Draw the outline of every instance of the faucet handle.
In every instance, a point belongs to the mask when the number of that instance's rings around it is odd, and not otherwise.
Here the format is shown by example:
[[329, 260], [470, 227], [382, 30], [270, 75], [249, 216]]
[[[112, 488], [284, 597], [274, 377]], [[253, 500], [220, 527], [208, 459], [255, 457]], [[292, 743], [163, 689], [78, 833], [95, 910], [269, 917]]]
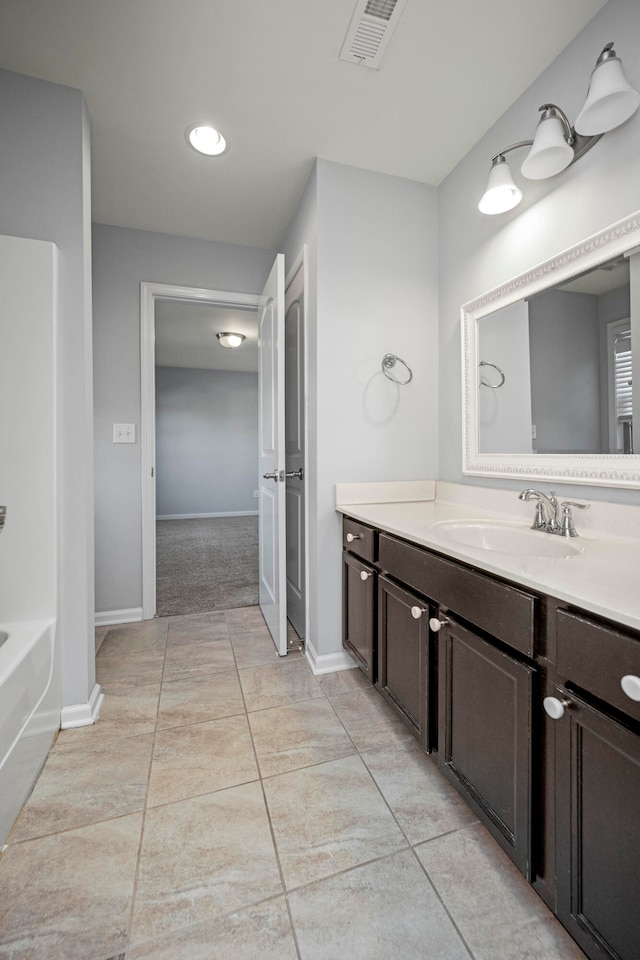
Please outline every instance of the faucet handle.
[[588, 509], [590, 504], [583, 504], [572, 501], [564, 501], [561, 503], [562, 511], [562, 516], [560, 526], [560, 535], [568, 537], [574, 537], [578, 536], [573, 522], [572, 507], [576, 507], [580, 509]]

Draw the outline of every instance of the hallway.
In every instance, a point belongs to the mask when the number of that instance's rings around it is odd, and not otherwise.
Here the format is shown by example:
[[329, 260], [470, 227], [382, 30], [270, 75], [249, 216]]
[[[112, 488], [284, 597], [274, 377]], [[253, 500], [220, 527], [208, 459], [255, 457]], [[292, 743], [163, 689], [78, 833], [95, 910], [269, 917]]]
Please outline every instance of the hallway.
[[580, 960], [580, 951], [357, 669], [315, 678], [300, 653], [278, 660], [257, 606], [106, 628], [97, 659], [97, 678], [106, 695], [97, 726], [62, 731], [0, 860], [0, 959], [5, 960], [363, 960], [560, 960]]

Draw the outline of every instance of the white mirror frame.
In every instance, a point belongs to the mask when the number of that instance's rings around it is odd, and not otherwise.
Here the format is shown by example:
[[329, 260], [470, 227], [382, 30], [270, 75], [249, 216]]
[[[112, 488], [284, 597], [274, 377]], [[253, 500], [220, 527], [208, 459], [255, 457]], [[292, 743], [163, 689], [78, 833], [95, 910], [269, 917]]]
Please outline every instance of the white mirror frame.
[[[463, 305], [461, 309], [462, 332], [463, 471], [466, 475], [544, 480], [630, 488], [640, 487], [640, 455], [598, 454], [558, 455], [554, 454], [497, 454], [480, 453], [478, 447], [478, 383], [479, 379], [478, 322], [481, 318], [502, 308], [556, 285], [640, 245], [640, 210], [506, 283]], [[640, 424], [636, 433], [640, 439]]]

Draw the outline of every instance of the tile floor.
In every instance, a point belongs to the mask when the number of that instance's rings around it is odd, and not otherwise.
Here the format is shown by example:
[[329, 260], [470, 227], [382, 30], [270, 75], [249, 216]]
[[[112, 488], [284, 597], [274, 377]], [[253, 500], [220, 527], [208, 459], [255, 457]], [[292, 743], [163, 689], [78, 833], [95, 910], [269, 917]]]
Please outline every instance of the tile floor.
[[531, 960], [579, 960], [583, 955], [375, 692], [355, 670], [315, 678], [300, 653], [278, 660], [258, 609], [253, 607], [102, 629], [96, 674], [107, 695], [96, 726], [61, 732], [41, 776], [14, 829], [0, 863], [0, 959], [5, 960], [376, 960]]

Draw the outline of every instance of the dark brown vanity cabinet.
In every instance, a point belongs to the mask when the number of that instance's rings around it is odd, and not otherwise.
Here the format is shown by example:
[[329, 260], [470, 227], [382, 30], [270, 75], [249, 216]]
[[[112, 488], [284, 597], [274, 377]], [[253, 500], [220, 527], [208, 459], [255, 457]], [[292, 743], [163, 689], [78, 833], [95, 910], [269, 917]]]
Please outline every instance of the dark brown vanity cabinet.
[[431, 671], [429, 651], [429, 607], [423, 598], [399, 586], [384, 576], [380, 576], [378, 583], [378, 689], [426, 750], [431, 748], [430, 731], [433, 727], [431, 720], [432, 707], [429, 696]]
[[439, 632], [439, 746], [437, 762], [444, 773], [465, 796], [467, 801], [524, 874], [530, 876], [531, 734], [532, 697], [534, 669], [449, 616], [441, 618], [442, 627]]
[[[463, 796], [591, 960], [640, 960], [640, 632], [624, 628], [455, 560], [386, 533], [369, 530], [361, 540], [345, 542], [345, 564], [354, 570], [345, 580], [345, 635], [357, 650], [360, 666], [377, 643], [377, 687]], [[378, 588], [361, 589], [363, 569], [378, 578]], [[363, 613], [359, 615], [351, 598], [360, 593]], [[345, 519], [345, 532], [359, 533], [350, 520]], [[350, 552], [354, 542], [360, 558]]]
[[637, 960], [640, 953], [640, 702], [634, 698], [640, 690], [640, 637], [574, 612], [559, 609], [557, 619], [557, 672], [564, 678], [545, 705], [555, 724], [556, 913], [589, 957], [613, 960]]
[[376, 608], [377, 572], [373, 566], [377, 553], [377, 531], [351, 520], [345, 519], [343, 526], [343, 645], [370, 681], [374, 683], [376, 679], [377, 658], [376, 631], [377, 627]]

